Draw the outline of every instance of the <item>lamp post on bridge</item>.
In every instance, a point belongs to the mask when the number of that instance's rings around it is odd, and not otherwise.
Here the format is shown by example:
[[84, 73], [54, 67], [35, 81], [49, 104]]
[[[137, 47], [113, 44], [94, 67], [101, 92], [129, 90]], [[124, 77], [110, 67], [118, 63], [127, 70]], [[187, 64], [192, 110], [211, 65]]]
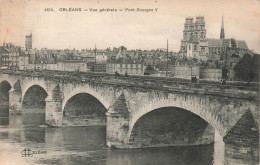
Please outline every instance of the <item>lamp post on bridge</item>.
[[192, 70], [192, 64], [191, 66], [191, 80], [193, 83], [193, 79]]
[[36, 70], [36, 56], [37, 56], [35, 51], [34, 54], [34, 70]]
[[43, 62], [44, 58], [41, 62], [42, 66], [41, 70], [43, 71], [44, 60]]
[[166, 62], [166, 77], [168, 77], [168, 38], [167, 40], [167, 52], [166, 57], [167, 55], [166, 59], [167, 57]]

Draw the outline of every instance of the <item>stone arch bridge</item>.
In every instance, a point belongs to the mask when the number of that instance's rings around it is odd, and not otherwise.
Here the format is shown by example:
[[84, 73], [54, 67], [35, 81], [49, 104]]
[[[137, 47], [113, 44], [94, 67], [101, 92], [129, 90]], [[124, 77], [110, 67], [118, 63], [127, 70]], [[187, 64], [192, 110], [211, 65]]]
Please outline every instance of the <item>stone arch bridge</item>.
[[257, 133], [259, 126], [259, 93], [258, 88], [252, 88], [232, 86], [225, 86], [210, 84], [198, 84], [184, 83], [172, 81], [160, 81], [157, 79], [133, 78], [117, 77], [109, 75], [88, 75], [83, 78], [75, 77], [63, 78], [52, 76], [48, 76], [17, 74], [13, 74], [1, 73], [0, 82], [7, 81], [12, 88], [9, 92], [9, 114], [14, 114], [21, 113], [21, 108], [24, 96], [27, 90], [34, 85], [38, 85], [44, 89], [48, 95], [46, 99], [46, 107], [45, 118], [46, 124], [57, 127], [62, 127], [63, 111], [66, 103], [70, 98], [79, 93], [87, 93], [93, 96], [101, 102], [107, 110], [106, 114], [107, 116], [107, 142], [109, 146], [114, 146], [120, 148], [127, 148], [131, 147], [130, 138], [136, 122], [144, 115], [156, 109], [167, 107], [177, 107], [193, 113], [203, 119], [213, 127], [224, 139], [235, 126], [245, 113], [249, 113], [253, 118], [257, 128]]

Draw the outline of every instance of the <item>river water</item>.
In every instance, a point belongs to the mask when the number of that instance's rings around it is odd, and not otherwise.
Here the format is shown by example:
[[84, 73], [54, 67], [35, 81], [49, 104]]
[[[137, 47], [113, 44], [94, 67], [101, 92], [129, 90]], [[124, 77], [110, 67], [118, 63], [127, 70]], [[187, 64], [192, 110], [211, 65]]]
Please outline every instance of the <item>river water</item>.
[[[110, 150], [105, 147], [106, 135], [106, 126], [65, 127], [61, 128], [49, 128], [44, 125], [44, 114], [22, 114], [24, 115], [9, 116], [0, 115], [0, 165], [11, 164], [17, 164], [21, 165], [26, 164], [72, 164], [109, 165], [189, 165], [219, 165], [224, 164], [224, 144], [221, 137], [216, 134], [216, 140], [215, 144], [198, 146], [182, 147], [153, 148], [145, 149], [115, 150]], [[24, 149], [30, 149], [31, 151], [25, 154]], [[29, 153], [33, 153], [32, 155], [28, 154]], [[40, 152], [37, 154], [34, 152]]]

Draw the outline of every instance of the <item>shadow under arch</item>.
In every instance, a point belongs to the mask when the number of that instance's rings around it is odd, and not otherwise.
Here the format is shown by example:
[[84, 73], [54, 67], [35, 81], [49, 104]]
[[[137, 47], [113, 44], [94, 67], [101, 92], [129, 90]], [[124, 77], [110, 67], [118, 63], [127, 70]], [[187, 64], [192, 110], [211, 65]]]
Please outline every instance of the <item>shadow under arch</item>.
[[138, 118], [133, 124], [129, 131], [129, 143], [133, 148], [148, 147], [176, 146], [183, 145], [192, 145], [209, 144], [214, 142], [215, 134], [215, 128], [209, 123], [204, 119], [198, 115], [187, 110], [182, 108], [171, 106], [166, 106], [164, 107], [156, 108], [145, 113]]
[[223, 137], [226, 135], [227, 131], [223, 124], [221, 117], [222, 116], [218, 116], [212, 112], [210, 108], [205, 107], [204, 103], [206, 100], [203, 102], [199, 103], [199, 106], [193, 103], [195, 102], [191, 99], [186, 100], [182, 99], [175, 100], [173, 99], [163, 99], [161, 100], [149, 102], [144, 102], [142, 106], [132, 113], [132, 116], [130, 120], [129, 127], [130, 134], [132, 130], [134, 125], [140, 117], [141, 117], [147, 113], [156, 109], [167, 107], [174, 107], [182, 109], [190, 112], [200, 117], [207, 122], [217, 130], [219, 134]]
[[30, 88], [34, 86], [38, 86], [41, 87], [48, 95], [47, 88], [47, 87], [45, 83], [41, 81], [37, 80], [32, 81], [34, 82], [29, 82], [25, 84], [21, 84], [22, 92], [22, 100], [24, 99], [25, 95]]
[[102, 125], [106, 125], [106, 115], [107, 109], [103, 103], [98, 99], [94, 96], [88, 93], [84, 92], [80, 92], [72, 96], [64, 103], [63, 116], [63, 125], [72, 126], [85, 126]]
[[22, 113], [26, 112], [29, 113], [45, 113], [45, 110], [46, 104], [45, 100], [48, 95], [47, 91], [40, 85], [36, 84], [35, 84], [31, 86], [24, 92], [24, 95], [22, 99]]
[[9, 101], [9, 92], [12, 87], [10, 83], [8, 81], [4, 80], [5, 81], [1, 81], [0, 84], [0, 93], [1, 91], [0, 99], [0, 103], [2, 103], [2, 101], [7, 102]]
[[62, 110], [64, 110], [65, 105], [69, 99], [76, 95], [77, 94], [82, 93], [86, 93], [93, 96], [94, 97], [107, 109], [108, 109], [110, 105], [109, 103], [101, 94], [89, 87], [77, 87], [72, 90], [71, 89], [63, 91], [64, 92], [63, 95], [64, 97], [62, 103]]
[[9, 114], [9, 91], [10, 91], [12, 87], [10, 83], [6, 80], [4, 80], [0, 82], [0, 112], [1, 116], [8, 116]]

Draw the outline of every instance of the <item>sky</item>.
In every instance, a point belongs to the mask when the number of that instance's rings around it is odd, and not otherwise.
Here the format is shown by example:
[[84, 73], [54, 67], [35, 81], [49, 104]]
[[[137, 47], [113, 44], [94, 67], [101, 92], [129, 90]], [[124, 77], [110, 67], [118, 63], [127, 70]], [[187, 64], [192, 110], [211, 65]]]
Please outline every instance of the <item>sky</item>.
[[[32, 33], [33, 37], [33, 48], [44, 48], [63, 49], [70, 48], [83, 49], [94, 48], [96, 43], [97, 48], [102, 49], [124, 46], [128, 49], [149, 49], [166, 48], [167, 38], [169, 42], [169, 50], [175, 52], [179, 51], [185, 19], [187, 17], [205, 16], [207, 34], [207, 38], [219, 38], [220, 32], [222, 15], [223, 15], [226, 38], [235, 38], [238, 40], [245, 40], [249, 48], [260, 54], [260, 0], [163, 0], [131, 0], [88, 0], [90, 1], [77, 0], [0, 0], [0, 45], [4, 42], [12, 42], [16, 45], [24, 47], [25, 39], [25, 35]], [[98, 12], [103, 8], [123, 9], [123, 12]], [[81, 8], [81, 12], [60, 11], [60, 8]], [[136, 8], [147, 9], [153, 9], [153, 12], [137, 12]], [[125, 11], [125, 8], [134, 8], [135, 12]], [[44, 8], [52, 8], [54, 12], [46, 12]], [[97, 12], [90, 11], [90, 8], [97, 8]], [[158, 8], [157, 12], [154, 8]], [[87, 9], [89, 11], [82, 11]]]

